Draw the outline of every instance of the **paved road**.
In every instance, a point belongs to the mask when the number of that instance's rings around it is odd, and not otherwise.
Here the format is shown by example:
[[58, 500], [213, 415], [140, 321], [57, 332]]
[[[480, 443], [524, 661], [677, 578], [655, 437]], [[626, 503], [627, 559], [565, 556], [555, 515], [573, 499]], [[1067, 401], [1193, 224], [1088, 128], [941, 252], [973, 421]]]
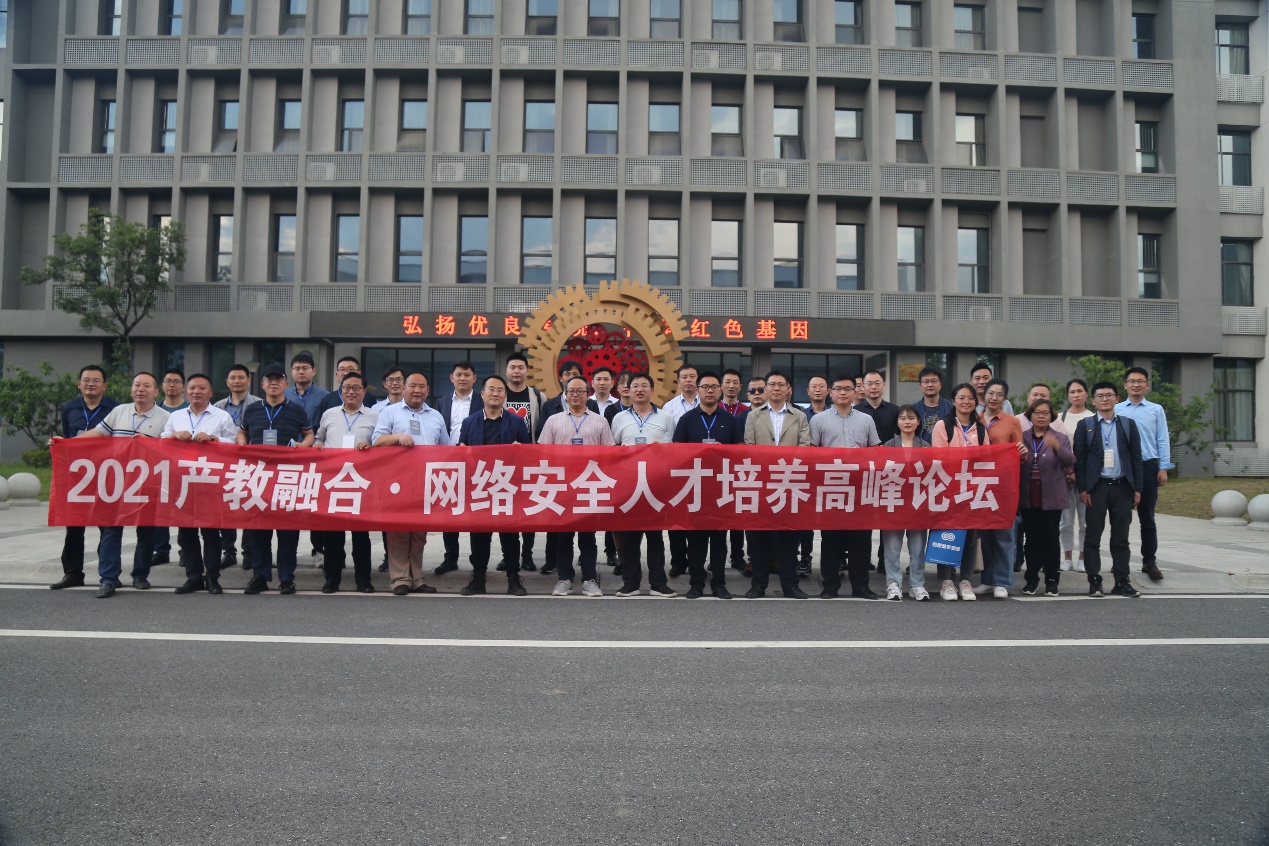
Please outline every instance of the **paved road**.
[[0, 844], [486, 844], [1130, 844], [1269, 844], [1269, 650], [1263, 642], [1207, 645], [1038, 646], [788, 649], [434, 647], [269, 642], [275, 636], [606, 641], [795, 641], [1267, 638], [1269, 597], [935, 603], [658, 601], [203, 595], [122, 592], [108, 603], [90, 593], [0, 589], [0, 629], [251, 635], [257, 642], [0, 637]]

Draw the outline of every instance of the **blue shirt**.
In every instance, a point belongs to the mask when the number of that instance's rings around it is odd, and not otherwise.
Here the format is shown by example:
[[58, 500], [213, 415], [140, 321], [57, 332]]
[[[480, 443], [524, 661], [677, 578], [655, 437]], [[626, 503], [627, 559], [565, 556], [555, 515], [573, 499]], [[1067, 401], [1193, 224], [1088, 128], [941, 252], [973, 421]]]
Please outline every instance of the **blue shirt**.
[[322, 401], [330, 392], [312, 383], [307, 392], [301, 396], [295, 386], [288, 387], [283, 394], [285, 398], [301, 407], [310, 420], [310, 428], [312, 428], [315, 414], [317, 419], [320, 420], [320, 414], [318, 410]]
[[1159, 460], [1159, 469], [1166, 470], [1174, 469], [1175, 465], [1170, 461], [1170, 440], [1165, 412], [1161, 406], [1143, 398], [1140, 403], [1134, 404], [1129, 399], [1115, 405], [1115, 412], [1134, 421], [1140, 433], [1142, 456], [1143, 461]]
[[94, 428], [119, 404], [116, 400], [103, 396], [95, 410], [88, 410], [82, 396], [71, 400], [64, 404], [61, 410], [62, 436], [66, 438], [75, 437], [81, 432]]
[[1124, 477], [1124, 471], [1118, 452], [1118, 436], [1117, 432], [1118, 426], [1114, 418], [1109, 421], [1098, 415], [1098, 431], [1102, 444], [1103, 450], [1110, 449], [1113, 455], [1113, 467], [1103, 466], [1100, 474], [1102, 478], [1120, 478]]
[[[440, 412], [425, 403], [417, 411], [410, 408], [404, 401], [389, 406], [380, 411], [378, 420], [372, 438], [372, 444], [386, 434], [409, 434], [414, 441], [414, 446], [429, 445], [450, 446], [449, 426]], [[413, 426], [417, 422], [417, 430]]]

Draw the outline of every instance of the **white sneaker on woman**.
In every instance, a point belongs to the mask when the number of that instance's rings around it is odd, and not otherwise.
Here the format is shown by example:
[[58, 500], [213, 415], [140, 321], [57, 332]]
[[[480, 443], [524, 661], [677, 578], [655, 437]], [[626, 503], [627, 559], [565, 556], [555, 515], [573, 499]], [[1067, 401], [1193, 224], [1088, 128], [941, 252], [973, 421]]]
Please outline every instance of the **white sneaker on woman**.
[[900, 585], [894, 582], [888, 582], [887, 589], [886, 599], [900, 601], [902, 600], [902, 591]]
[[920, 601], [930, 601], [930, 595], [924, 587], [912, 587], [909, 591], [909, 595], [913, 600]]
[[1072, 558], [1064, 558], [1061, 563], [1060, 568], [1061, 571], [1069, 571], [1073, 568]]
[[1086, 572], [1083, 558], [1081, 556], [1076, 562], [1074, 566], [1074, 571], [1077, 572], [1082, 573]]
[[943, 580], [940, 591], [940, 598], [945, 601], [954, 601], [958, 599], [958, 595], [956, 587], [953, 581], [949, 580]]
[[1004, 600], [1009, 598], [1009, 592], [1007, 588], [1000, 586], [995, 586], [993, 593], [994, 598], [998, 600]]
[[961, 600], [970, 601], [975, 601], [977, 598], [973, 587], [968, 580], [962, 580], [959, 586], [960, 596]]

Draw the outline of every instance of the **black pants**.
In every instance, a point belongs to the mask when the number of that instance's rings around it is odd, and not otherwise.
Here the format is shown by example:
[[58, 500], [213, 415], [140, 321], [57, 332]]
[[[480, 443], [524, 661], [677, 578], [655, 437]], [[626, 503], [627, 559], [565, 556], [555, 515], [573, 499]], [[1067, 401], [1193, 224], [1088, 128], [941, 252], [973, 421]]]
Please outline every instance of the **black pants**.
[[[323, 569], [326, 579], [339, 584], [342, 579], [342, 572], [346, 566], [345, 532], [320, 532], [315, 534], [324, 552]], [[352, 536], [352, 551], [355, 583], [359, 586], [371, 583], [371, 543], [369, 533], [353, 531]]]
[[1155, 515], [1159, 490], [1158, 479], [1159, 459], [1143, 460], [1143, 486], [1137, 512], [1140, 526], [1141, 552], [1143, 563], [1155, 563], [1158, 543]]
[[[482, 580], [486, 577], [492, 544], [492, 533], [471, 533], [470, 538], [471, 551], [469, 559], [474, 571], [473, 579]], [[519, 533], [498, 533], [502, 557], [506, 564], [506, 574], [509, 579], [518, 576], [520, 571], [520, 562], [519, 551], [520, 537]]]
[[66, 526], [65, 535], [61, 559], [64, 574], [70, 575], [75, 574], [82, 576], [84, 572], [84, 553], [86, 528], [81, 526]]
[[749, 534], [750, 552], [753, 573], [752, 580], [752, 587], [765, 591], [768, 587], [771, 566], [777, 559], [780, 563], [780, 583], [783, 591], [786, 595], [799, 588], [796, 567], [798, 562], [796, 552], [797, 532], [793, 530], [777, 530], [775, 531], [754, 531]]
[[723, 530], [712, 531], [700, 530], [687, 532], [688, 538], [688, 561], [690, 584], [692, 588], [703, 589], [706, 579], [706, 562], [708, 554], [711, 585], [715, 590], [726, 587], [727, 548], [727, 532]]
[[730, 539], [730, 561], [736, 564], [744, 564], [745, 531], [734, 529], [729, 531]]
[[821, 534], [822, 543], [820, 568], [823, 590], [830, 592], [838, 592], [841, 585], [840, 564], [844, 552], [848, 557], [848, 575], [852, 592], [869, 587], [871, 530], [823, 530]]
[[520, 553], [522, 562], [531, 562], [532, 558], [535, 539], [535, 533], [521, 533], [520, 544]]
[[1045, 583], [1058, 583], [1060, 576], [1060, 525], [1062, 510], [1044, 510], [1040, 508], [1025, 508], [1020, 511], [1025, 534], [1025, 546], [1024, 553], [1026, 582], [1033, 584], [1038, 582], [1040, 570], [1043, 570]]
[[459, 553], [459, 533], [455, 532], [444, 532], [442, 535], [444, 555], [443, 559], [443, 563], [450, 564], [457, 564]]
[[187, 579], [198, 580], [208, 579], [213, 580], [218, 579], [220, 573], [221, 555], [221, 529], [202, 529], [182, 527], [177, 529], [177, 541], [180, 557], [184, 565]]
[[609, 531], [604, 533], [604, 549], [606, 561], [610, 563], [617, 560], [617, 551], [614, 532]]
[[236, 555], [237, 551], [236, 546], [238, 538], [238, 531], [235, 529], [223, 529], [221, 532], [221, 545], [222, 553], [227, 552]]
[[665, 587], [668, 581], [665, 566], [665, 549], [661, 531], [648, 531], [646, 532], [617, 532], [616, 540], [623, 584], [628, 587], [638, 587], [642, 580], [642, 568], [640, 558], [640, 544], [643, 537], [647, 538], [647, 556], [648, 582], [651, 587]]
[[684, 530], [669, 530], [670, 563], [673, 570], [687, 570], [689, 565], [688, 540], [688, 532]]
[[812, 553], [814, 546], [814, 530], [802, 530], [797, 532], [800, 557], [801, 562], [810, 564], [812, 557]]
[[1126, 479], [1113, 480], [1101, 479], [1090, 494], [1092, 503], [1086, 510], [1086, 530], [1084, 552], [1085, 568], [1091, 584], [1095, 578], [1100, 578], [1101, 562], [1100, 548], [1102, 535], [1109, 515], [1112, 569], [1116, 582], [1129, 580], [1130, 544], [1129, 534], [1134, 506], [1134, 492]]
[[[561, 580], [570, 582], [574, 581], [575, 572], [573, 564], [574, 549], [573, 545], [574, 533], [568, 532], [552, 532], [547, 534], [554, 551], [558, 577]], [[594, 532], [589, 532], [577, 532], [578, 563], [581, 570], [583, 581], [597, 580], [597, 547]]]

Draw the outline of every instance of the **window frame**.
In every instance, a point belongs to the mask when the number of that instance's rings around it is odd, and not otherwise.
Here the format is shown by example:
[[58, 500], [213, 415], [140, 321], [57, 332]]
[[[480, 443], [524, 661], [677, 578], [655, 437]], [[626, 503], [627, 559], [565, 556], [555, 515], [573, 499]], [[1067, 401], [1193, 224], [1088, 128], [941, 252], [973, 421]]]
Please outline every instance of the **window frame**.
[[[681, 283], [680, 271], [682, 227], [680, 218], [650, 218], [648, 220], [648, 263], [647, 282], [657, 287], [678, 287]], [[653, 246], [658, 239], [653, 234], [654, 225], [672, 223], [674, 227], [674, 254], [670, 255], [660, 251], [654, 251]], [[673, 273], [673, 282], [657, 282], [668, 273]], [[667, 269], [656, 269], [655, 264], [659, 262], [666, 263]], [[668, 269], [668, 262], [673, 262], [673, 271]]]
[[[677, 39], [682, 37], [682, 0], [649, 0], [649, 38], [654, 39]], [[658, 2], [672, 2], [678, 4], [678, 13], [673, 17], [656, 17], [656, 9]], [[673, 34], [658, 34], [658, 24], [664, 25], [673, 24]], [[668, 30], [668, 25], [660, 28]]]
[[219, 35], [234, 35], [241, 36], [245, 34], [245, 0], [221, 0], [219, 27]]
[[[806, 43], [805, 16], [805, 10], [803, 0], [772, 0], [773, 6], [772, 20], [773, 28], [773, 41], [780, 43]], [[780, 20], [777, 16], [784, 4], [789, 4], [794, 11], [794, 20]]]
[[[1246, 75], [1250, 74], [1249, 55], [1249, 24], [1236, 22], [1216, 22], [1216, 45], [1217, 73], [1221, 75]], [[1222, 35], [1226, 35], [1226, 40], [1222, 41]]]
[[[834, 232], [835, 264], [835, 283], [837, 291], [866, 291], [865, 262], [866, 224], [846, 223], [836, 222]], [[841, 236], [844, 228], [853, 231], [853, 256], [848, 253], [843, 254], [842, 249], [843, 242]], [[849, 274], [843, 275], [843, 267], [853, 267], [855, 271], [854, 275], [855, 283], [853, 287], [843, 282], [851, 278]]]
[[[470, 153], [486, 153], [490, 152], [492, 136], [492, 119], [493, 113], [491, 100], [463, 99], [461, 146], [461, 152]], [[472, 116], [469, 112], [470, 107], [482, 105], [489, 110], [487, 126], [468, 126]], [[479, 149], [472, 148], [476, 145], [475, 137], [469, 134], [478, 132], [482, 134], [478, 143]]]
[[1162, 236], [1154, 233], [1137, 233], [1137, 299], [1163, 299], [1163, 283], [1161, 263], [1162, 243]]
[[[728, 157], [743, 158], [745, 154], [744, 149], [744, 137], [743, 106], [736, 104], [716, 104], [711, 104], [711, 155], [715, 157]], [[734, 109], [736, 113], [736, 121], [737, 131], [733, 133], [715, 132], [714, 127], [715, 123], [714, 119], [716, 111], [722, 109]], [[730, 145], [734, 145], [735, 149], [730, 149]]]
[[[178, 105], [176, 100], [159, 99], [156, 103], [153, 146], [154, 153], [171, 155], [177, 153], [177, 123]], [[169, 135], [171, 142], [169, 146], [168, 142]]]
[[279, 34], [285, 36], [301, 36], [306, 34], [307, 28], [307, 10], [308, 0], [281, 0], [279, 7]]
[[[710, 242], [711, 260], [710, 286], [714, 288], [725, 288], [738, 289], [743, 287], [743, 221], [731, 219], [711, 219], [711, 238]], [[719, 227], [724, 225], [734, 229], [736, 250], [734, 254], [719, 251], [716, 235]], [[719, 284], [719, 273], [735, 273], [735, 284]], [[722, 265], [734, 265], [734, 267], [727, 267]]]
[[[806, 158], [806, 152], [803, 134], [803, 108], [794, 106], [773, 106], [773, 158], [785, 160], [802, 160]], [[779, 112], [793, 112], [797, 123], [797, 135], [780, 135], [775, 127], [778, 123], [778, 116]]]
[[[300, 148], [300, 138], [303, 119], [302, 100], [280, 99], [278, 103], [277, 132], [274, 152], [298, 152]], [[288, 107], [293, 103], [299, 112], [299, 127], [291, 128], [288, 124]]]
[[[360, 275], [361, 263], [360, 257], [361, 213], [344, 214], [336, 213], [334, 219], [331, 279], [335, 283], [356, 284]], [[355, 221], [356, 233], [356, 242], [352, 249], [346, 249], [342, 239], [344, 226], [347, 221]], [[350, 261], [354, 262], [356, 270], [351, 274], [352, 278], [347, 278], [346, 272], [341, 269], [341, 264]]]
[[[357, 153], [364, 151], [365, 129], [365, 98], [346, 98], [340, 100], [338, 148], [340, 152]], [[350, 125], [350, 108], [355, 104], [360, 104], [360, 126]]]
[[[183, 18], [184, 0], [163, 0], [162, 9], [160, 15], [160, 35], [176, 37], [181, 35], [183, 31]], [[0, 46], [5, 42], [0, 32]]]
[[[423, 214], [405, 213], [397, 213], [395, 217], [394, 240], [394, 282], [401, 284], [423, 284], [423, 243], [425, 235], [425, 220]], [[418, 232], [419, 246], [418, 250], [403, 250], [403, 226], [405, 221], [418, 219]], [[401, 271], [405, 265], [403, 259], [417, 257], [418, 279], [407, 279]]]
[[[773, 224], [773, 288], [785, 290], [799, 290], [805, 287], [804, 262], [805, 240], [805, 223], [800, 221], [787, 221], [775, 220]], [[796, 255], [791, 256], [779, 254], [780, 228], [789, 226], [795, 227]], [[781, 279], [781, 269], [787, 271], [791, 268], [796, 278], [793, 282]]]
[[[594, 37], [604, 37], [617, 38], [621, 36], [620, 20], [621, 16], [621, 0], [587, 0], [587, 36]], [[597, 3], [616, 3], [616, 16], [608, 15], [598, 15], [594, 14]]]
[[[219, 153], [237, 153], [239, 127], [240, 123], [240, 101], [236, 99], [232, 100], [227, 99], [223, 100], [218, 99], [216, 109], [216, 132], [213, 142], [212, 152]], [[228, 126], [229, 111], [228, 105], [233, 103], [233, 128]]]
[[[857, 108], [834, 108], [834, 152], [836, 161], [867, 161], [867, 152], [863, 137], [863, 120], [864, 110]], [[853, 115], [855, 124], [855, 135], [844, 135], [838, 133], [838, 115]]]
[[[1252, 359], [1228, 358], [1218, 356], [1213, 359], [1213, 421], [1217, 437], [1223, 440], [1242, 442], [1256, 442], [1256, 361]], [[1250, 387], [1236, 387], [1230, 384], [1234, 373], [1248, 373]], [[1244, 411], [1245, 417], [1241, 420], [1230, 420], [1238, 416], [1239, 408]], [[1238, 396], [1248, 396], [1250, 401], [1235, 402]], [[1240, 426], [1244, 422], [1248, 422], [1250, 426]], [[1248, 437], [1238, 437], [1244, 434]]]
[[[1252, 186], [1251, 131], [1226, 129], [1218, 131], [1218, 177], [1220, 186]], [[1245, 146], [1245, 151], [1237, 150], [1237, 146]], [[1245, 169], [1245, 177], [1239, 174]], [[1230, 149], [1226, 149], [1227, 140]]]
[[[557, 117], [557, 105], [555, 100], [525, 100], [524, 108], [523, 152], [528, 153], [555, 154], [555, 128]], [[529, 112], [531, 106], [542, 106], [550, 105], [551, 125], [549, 129], [534, 128], [530, 127]], [[531, 144], [531, 139], [539, 143]], [[541, 144], [545, 140], [550, 143]], [[547, 149], [540, 149], [543, 145]]]
[[[923, 35], [922, 4], [918, 2], [895, 2], [895, 43], [897, 47], [904, 47], [919, 48], [923, 46]], [[900, 26], [898, 11], [901, 7], [910, 10], [912, 14], [910, 19], [913, 23], [907, 26]]]
[[[1153, 60], [1157, 58], [1155, 31], [1155, 15], [1150, 13], [1133, 13], [1131, 18], [1133, 49], [1133, 57], [1137, 59]], [[1149, 29], [1147, 34], [1143, 29]]]
[[1160, 173], [1158, 135], [1158, 121], [1136, 121], [1134, 126], [1135, 146], [1135, 162], [1138, 173]]
[[[744, 0], [711, 0], [711, 40], [736, 41], [743, 40], [744, 36], [743, 17], [744, 11], [743, 4]], [[721, 4], [735, 2], [736, 12], [736, 18], [718, 18], [718, 10]]]
[[[429, 118], [428, 111], [428, 99], [408, 98], [399, 101], [398, 114], [398, 130], [397, 147], [398, 151], [422, 151], [426, 149]], [[407, 126], [406, 121], [407, 105], [422, 104], [423, 125], [422, 128]], [[419, 142], [417, 146], [409, 143], [416, 133], [419, 137]]]
[[[834, 0], [834, 43], [841, 45], [857, 45], [866, 43], [863, 34], [863, 0]], [[849, 24], [840, 23], [841, 13], [849, 9], [856, 22]]]
[[[404, 0], [402, 7], [402, 33], [406, 35], [430, 35], [432, 30], [432, 18], [433, 0]], [[419, 3], [418, 7], [427, 11], [411, 11], [415, 2]], [[414, 27], [417, 31], [412, 31], [412, 23]]]
[[[986, 124], [984, 115], [968, 113], [956, 113], [955, 118], [955, 138], [958, 164], [968, 167], [983, 167], [987, 166]], [[973, 140], [961, 140], [962, 117], [973, 120], [972, 128]]]
[[[957, 294], [992, 294], [991, 279], [990, 252], [991, 248], [990, 239], [990, 227], [957, 226]], [[974, 261], [966, 261], [961, 251], [962, 242], [961, 233], [974, 232], [975, 252]]]
[[[460, 215], [459, 222], [458, 275], [457, 280], [458, 284], [488, 284], [489, 238], [489, 214], [480, 215]], [[470, 220], [484, 220], [484, 243], [483, 250], [471, 249], [466, 249], [466, 242], [465, 223]], [[472, 273], [469, 280], [463, 271], [464, 263], [469, 260], [468, 256], [473, 258], [483, 257], [483, 262], [477, 262], [483, 265], [483, 273], [479, 274]]]
[[[601, 101], [588, 101], [586, 113], [586, 155], [616, 155], [618, 151], [618, 136], [620, 125], [620, 107], [617, 102]], [[612, 108], [616, 123], [613, 129], [593, 129], [591, 125], [592, 107], [608, 106]], [[604, 149], [596, 151], [592, 149], [592, 142], [601, 142]]]
[[99, 0], [98, 35], [108, 37], [122, 37], [123, 0]]
[[[897, 225], [896, 230], [896, 280], [898, 292], [925, 292], [926, 288], [925, 270], [926, 260], [925, 237], [925, 226], [911, 225]], [[901, 235], [903, 230], [912, 230], [913, 255], [910, 261], [904, 261]], [[905, 287], [907, 278], [911, 279], [913, 287]]]
[[[298, 244], [297, 213], [273, 213], [273, 225], [271, 235], [270, 268], [270, 282], [294, 284], [296, 280], [296, 260], [298, 252]], [[283, 240], [283, 220], [290, 220], [293, 250], [288, 251], [282, 250]], [[282, 278], [283, 259], [290, 259], [289, 278]]]
[[[227, 284], [232, 282], [234, 253], [233, 246], [235, 217], [233, 213], [224, 214], [212, 212], [210, 216], [210, 226], [209, 245], [213, 248], [208, 251], [210, 261], [208, 281]], [[223, 249], [226, 234], [224, 220], [228, 218], [228, 250]]]
[[[926, 163], [928, 158], [924, 148], [923, 135], [923, 111], [895, 110], [895, 128], [896, 160], [901, 163]], [[899, 128], [901, 116], [911, 117], [912, 133], [912, 138], [900, 138]]]
[[[663, 155], [678, 156], [682, 154], [681, 113], [681, 103], [649, 102], [648, 128], [648, 155], [653, 156]], [[673, 108], [675, 131], [670, 131], [654, 129], [653, 109]]]
[[117, 99], [98, 99], [98, 110], [95, 121], [96, 131], [96, 137], [95, 152], [99, 154], [114, 154], [117, 150]]
[[[964, 3], [953, 5], [954, 49], [965, 51], [982, 51], [987, 49], [986, 40], [986, 13], [984, 7], [980, 5]], [[956, 13], [959, 9], [970, 12], [970, 29], [962, 29], [956, 27]]]
[[[552, 36], [558, 34], [558, 23], [559, 11], [558, 0], [529, 0], [526, 4], [526, 14], [525, 35]], [[554, 3], [554, 14], [542, 14], [540, 8], [535, 15], [535, 3]]]
[[489, 7], [490, 11], [487, 15], [483, 10], [473, 13], [473, 4], [485, 4], [487, 0], [464, 0], [464, 27], [463, 31], [465, 35], [476, 35], [483, 36], [496, 34], [496, 22], [497, 3], [493, 1]]
[[[584, 220], [584, 256], [583, 277], [585, 285], [599, 285], [603, 279], [613, 280], [616, 275], [617, 252], [619, 244], [618, 217], [596, 217], [586, 216]], [[592, 252], [591, 246], [595, 239], [591, 235], [592, 223], [612, 223], [612, 233], [611, 252]], [[603, 262], [610, 265], [612, 269], [608, 271], [591, 271], [592, 262], [596, 263]]]
[[[521, 214], [521, 248], [520, 283], [527, 285], [550, 285], [554, 266], [554, 218], [548, 215]], [[526, 246], [530, 221], [545, 221], [552, 234], [544, 249], [530, 249]], [[530, 278], [541, 274], [533, 272], [545, 269], [546, 280]]]
[[[343, 0], [341, 12], [341, 34], [347, 36], [357, 36], [368, 35], [370, 30], [370, 21], [371, 5], [370, 0]], [[358, 4], [355, 8], [354, 3]]]
[[[1249, 239], [1222, 238], [1220, 252], [1222, 306], [1243, 307], [1254, 307], [1254, 241]], [[1248, 252], [1245, 260], [1235, 255], [1231, 261], [1227, 256], [1227, 248], [1244, 249]], [[1228, 273], [1232, 267], [1238, 269], [1237, 278], [1231, 280]], [[1235, 284], [1241, 290], [1235, 291], [1231, 290]], [[1242, 278], [1245, 269], [1246, 280]]]

